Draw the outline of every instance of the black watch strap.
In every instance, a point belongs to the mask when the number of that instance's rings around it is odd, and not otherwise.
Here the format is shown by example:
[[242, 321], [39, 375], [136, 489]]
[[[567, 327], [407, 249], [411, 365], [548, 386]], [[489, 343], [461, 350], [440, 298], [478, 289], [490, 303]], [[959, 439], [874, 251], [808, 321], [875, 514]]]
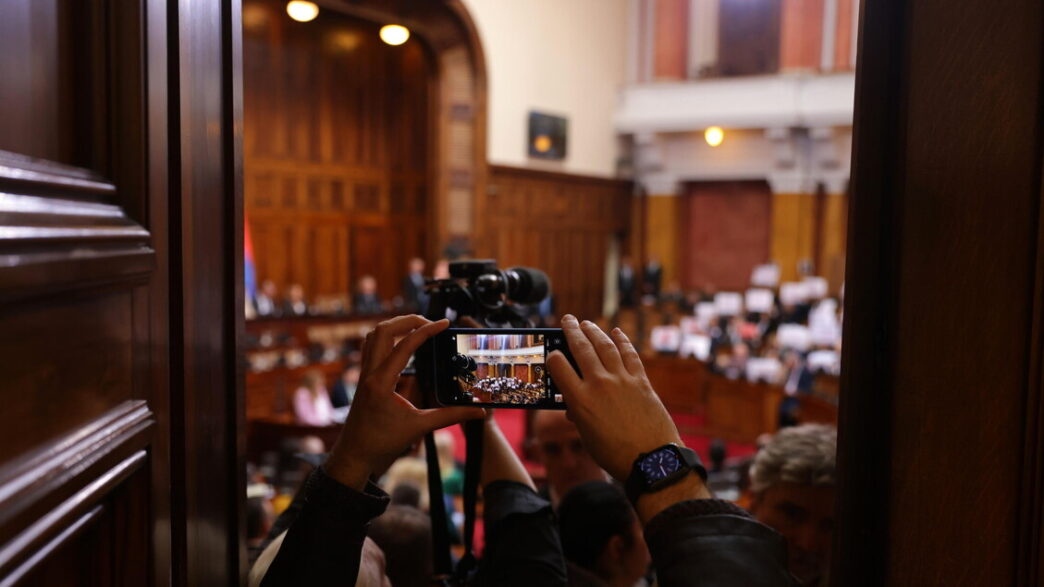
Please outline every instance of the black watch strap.
[[[631, 472], [625, 483], [625, 492], [630, 501], [635, 504], [641, 495], [661, 490], [682, 480], [691, 472], [695, 472], [705, 482], [707, 478], [707, 472], [696, 452], [689, 448], [670, 443], [639, 455], [633, 463]], [[682, 467], [675, 473], [663, 479], [652, 481], [647, 479], [640, 466], [644, 459], [651, 454], [664, 449], [670, 449], [678, 455], [682, 463]]]

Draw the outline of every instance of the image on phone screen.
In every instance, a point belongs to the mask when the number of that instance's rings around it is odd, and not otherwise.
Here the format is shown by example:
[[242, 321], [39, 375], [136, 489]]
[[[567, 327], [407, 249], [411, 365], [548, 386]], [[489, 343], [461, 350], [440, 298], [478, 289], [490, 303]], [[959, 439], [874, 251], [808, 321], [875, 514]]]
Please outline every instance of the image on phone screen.
[[546, 356], [555, 349], [567, 350], [561, 330], [557, 329], [449, 329], [436, 336], [436, 357], [437, 397], [442, 404], [532, 408], [564, 408], [563, 399], [551, 380], [546, 367]]

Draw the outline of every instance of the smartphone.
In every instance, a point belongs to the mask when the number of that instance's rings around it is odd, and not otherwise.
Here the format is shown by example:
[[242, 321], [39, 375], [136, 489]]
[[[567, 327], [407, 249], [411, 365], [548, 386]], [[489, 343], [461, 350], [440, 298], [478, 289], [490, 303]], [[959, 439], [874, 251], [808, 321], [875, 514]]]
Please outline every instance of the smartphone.
[[547, 355], [556, 350], [563, 352], [572, 365], [576, 367], [561, 329], [532, 328], [526, 329], [490, 329], [450, 328], [432, 338], [435, 397], [441, 405], [466, 405], [502, 408], [565, 409], [565, 404], [546, 368]]

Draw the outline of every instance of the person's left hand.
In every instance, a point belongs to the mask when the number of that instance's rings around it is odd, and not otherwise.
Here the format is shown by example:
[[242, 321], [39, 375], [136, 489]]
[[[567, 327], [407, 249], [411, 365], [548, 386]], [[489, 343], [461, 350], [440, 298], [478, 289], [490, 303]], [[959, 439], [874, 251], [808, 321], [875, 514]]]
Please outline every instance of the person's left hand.
[[[450, 323], [446, 320], [431, 322], [418, 315], [396, 317], [380, 323], [366, 338], [363, 346], [361, 374], [357, 392], [344, 427], [324, 467], [327, 474], [342, 483], [358, 490], [363, 490], [371, 473], [384, 470], [413, 442], [426, 433], [464, 420], [484, 417], [482, 408], [460, 407], [419, 409], [394, 391], [400, 373], [413, 353], [429, 338], [445, 329]], [[398, 344], [394, 343], [395, 337], [405, 336]]]

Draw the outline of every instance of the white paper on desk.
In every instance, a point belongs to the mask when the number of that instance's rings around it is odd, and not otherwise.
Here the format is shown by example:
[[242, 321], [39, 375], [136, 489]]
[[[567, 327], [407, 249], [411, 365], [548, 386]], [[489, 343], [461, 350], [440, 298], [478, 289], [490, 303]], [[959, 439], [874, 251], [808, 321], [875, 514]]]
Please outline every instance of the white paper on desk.
[[809, 296], [807, 286], [804, 282], [786, 282], [780, 285], [780, 300], [783, 305], [797, 305], [803, 303], [808, 300]]
[[695, 305], [694, 313], [697, 318], [701, 320], [707, 320], [716, 314], [717, 310], [714, 302], [700, 302]]
[[841, 336], [841, 326], [836, 312], [838, 303], [831, 299], [825, 299], [818, 303], [812, 310], [809, 317], [809, 326], [811, 333], [811, 341], [813, 345], [834, 346]]
[[680, 345], [682, 336], [680, 327], [675, 326], [656, 326], [651, 331], [651, 345], [655, 350], [663, 352], [674, 352], [678, 350]]
[[745, 303], [747, 312], [755, 312], [766, 313], [772, 310], [774, 299], [773, 292], [768, 289], [753, 288], [747, 290], [745, 296]]
[[718, 315], [723, 316], [735, 316], [741, 314], [743, 310], [743, 299], [740, 293], [734, 292], [721, 292], [715, 295], [714, 305]]
[[782, 366], [778, 359], [771, 358], [751, 358], [747, 360], [746, 369], [746, 375], [748, 380], [753, 382], [758, 381], [763, 381], [769, 383], [774, 383], [778, 381], [782, 371]]
[[711, 324], [712, 319], [716, 317], [717, 313], [714, 302], [700, 302], [696, 304], [694, 311], [699, 327], [705, 330], [709, 329]]
[[809, 328], [805, 326], [796, 324], [781, 324], [777, 331], [777, 341], [780, 347], [792, 349], [804, 352], [808, 349], [811, 343], [811, 338]]
[[803, 279], [808, 297], [812, 299], [821, 299], [827, 297], [829, 289], [828, 283], [826, 279], [822, 277], [809, 276]]
[[683, 337], [679, 352], [680, 356], [685, 357], [694, 357], [700, 360], [705, 361], [709, 358], [710, 354], [711, 341], [710, 337], [704, 335], [690, 334], [683, 335]]
[[818, 350], [810, 353], [807, 358], [807, 364], [810, 370], [815, 371], [825, 371], [833, 374], [839, 372], [839, 358], [837, 352], [830, 350]]
[[778, 265], [771, 263], [755, 266], [752, 271], [751, 280], [751, 284], [758, 287], [773, 288], [779, 284], [780, 273]]

